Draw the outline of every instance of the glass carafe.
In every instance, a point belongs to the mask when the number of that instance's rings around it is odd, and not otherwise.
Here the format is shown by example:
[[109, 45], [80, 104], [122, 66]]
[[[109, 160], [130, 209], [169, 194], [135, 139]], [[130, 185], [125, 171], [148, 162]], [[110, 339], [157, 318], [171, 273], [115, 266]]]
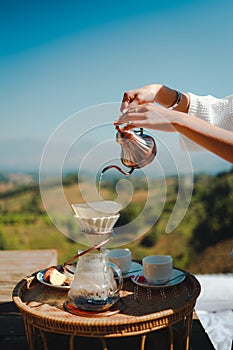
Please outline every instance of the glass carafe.
[[[74, 275], [74, 279], [72, 282], [71, 287], [68, 293], [68, 302], [76, 308], [89, 311], [103, 311], [108, 309], [119, 300], [119, 292], [122, 287], [123, 279], [120, 269], [115, 265], [108, 261], [108, 256], [107, 258], [108, 250], [104, 250], [91, 252], [82, 256], [78, 259], [76, 270]], [[117, 279], [113, 278], [116, 273]]]

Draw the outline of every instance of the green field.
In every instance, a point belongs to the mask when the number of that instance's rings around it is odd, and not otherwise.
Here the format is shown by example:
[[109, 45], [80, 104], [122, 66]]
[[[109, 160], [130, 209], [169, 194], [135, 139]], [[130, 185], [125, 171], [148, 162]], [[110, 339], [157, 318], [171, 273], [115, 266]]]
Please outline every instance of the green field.
[[[128, 233], [133, 241], [126, 246], [132, 250], [134, 259], [142, 259], [145, 255], [156, 254], [171, 254], [177, 267], [191, 270], [193, 272], [232, 272], [233, 262], [227, 255], [233, 247], [233, 171], [214, 176], [206, 175], [195, 175], [195, 180], [192, 199], [185, 216], [179, 225], [170, 234], [166, 233], [166, 227], [177, 197], [177, 180], [174, 176], [166, 179], [166, 199], [162, 189], [161, 180], [152, 179], [151, 194], [156, 203], [153, 209], [153, 213], [147, 212], [145, 216], [150, 215], [158, 216], [155, 224], [140, 238], [140, 231], [145, 224], [145, 219], [141, 219], [133, 231]], [[59, 261], [61, 263], [76, 254], [77, 250], [85, 247], [74, 241], [72, 236], [77, 228], [72, 220], [66, 220], [65, 213], [61, 213], [60, 219], [71, 233], [69, 237], [65, 236], [51, 221], [42, 205], [39, 188], [37, 181], [30, 182], [26, 184], [16, 183], [5, 174], [0, 177], [0, 249], [4, 250], [11, 249], [44, 249], [57, 248]], [[135, 219], [144, 208], [147, 197], [148, 187], [142, 178], [131, 178], [134, 191], [131, 201], [122, 212], [117, 225], [123, 225]], [[83, 202], [74, 176], [69, 175], [64, 178], [64, 195], [69, 203]], [[115, 183], [109, 180], [104, 183], [101, 194], [106, 199], [114, 199], [114, 194]], [[59, 206], [59, 199], [56, 195], [58, 187], [55, 182], [48, 188], [48, 196], [51, 192], [51, 207]], [[88, 179], [83, 179], [81, 187], [88, 190]], [[158, 212], [163, 204], [162, 213]]]

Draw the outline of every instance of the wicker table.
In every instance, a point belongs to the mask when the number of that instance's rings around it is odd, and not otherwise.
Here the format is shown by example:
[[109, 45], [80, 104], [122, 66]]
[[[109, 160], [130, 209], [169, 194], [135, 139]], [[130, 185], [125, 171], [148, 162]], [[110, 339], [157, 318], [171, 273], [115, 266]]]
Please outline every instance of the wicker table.
[[52, 332], [62, 334], [70, 335], [70, 350], [74, 349], [74, 336], [95, 337], [100, 339], [105, 350], [107, 349], [105, 338], [123, 337], [141, 335], [141, 350], [145, 347], [147, 333], [167, 327], [169, 331], [169, 349], [173, 350], [173, 326], [178, 323], [182, 323], [182, 349], [188, 350], [192, 325], [192, 316], [196, 301], [200, 291], [200, 285], [196, 278], [191, 275], [187, 276], [183, 282], [172, 287], [155, 289], [144, 288], [135, 284], [129, 279], [125, 280], [123, 289], [121, 292], [121, 299], [126, 304], [126, 308], [119, 313], [110, 316], [98, 317], [77, 316], [64, 310], [64, 304], [66, 300], [67, 292], [56, 290], [46, 286], [38, 282], [34, 274], [21, 281], [15, 288], [13, 294], [13, 300], [18, 307], [24, 319], [26, 333], [30, 350], [34, 350], [34, 337], [38, 328], [42, 338], [44, 349], [48, 349], [46, 337], [46, 332]]

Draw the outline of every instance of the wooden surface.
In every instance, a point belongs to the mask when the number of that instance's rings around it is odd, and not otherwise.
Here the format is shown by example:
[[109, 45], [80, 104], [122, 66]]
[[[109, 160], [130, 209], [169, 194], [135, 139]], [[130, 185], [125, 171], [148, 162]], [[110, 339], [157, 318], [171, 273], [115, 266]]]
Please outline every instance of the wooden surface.
[[12, 302], [12, 293], [15, 286], [20, 280], [26, 276], [30, 275], [34, 272], [47, 267], [57, 264], [57, 252], [55, 249], [49, 250], [0, 250], [0, 303], [8, 302]]

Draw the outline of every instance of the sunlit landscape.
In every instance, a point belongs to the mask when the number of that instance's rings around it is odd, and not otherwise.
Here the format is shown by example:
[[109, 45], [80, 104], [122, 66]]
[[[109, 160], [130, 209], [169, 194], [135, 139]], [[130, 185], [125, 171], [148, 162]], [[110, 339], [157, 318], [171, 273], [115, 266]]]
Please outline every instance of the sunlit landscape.
[[[195, 273], [221, 273], [232, 272], [232, 262], [228, 255], [233, 245], [232, 233], [233, 217], [232, 211], [233, 173], [229, 171], [215, 175], [196, 175], [195, 180], [192, 199], [186, 214], [180, 224], [170, 233], [166, 233], [166, 226], [177, 196], [177, 180], [174, 176], [166, 179], [167, 189], [167, 195], [163, 210], [153, 226], [142, 237], [137, 238], [136, 231], [129, 233], [130, 237], [127, 247], [132, 250], [134, 259], [142, 259], [144, 255], [157, 254], [171, 254], [177, 267], [187, 269]], [[0, 187], [0, 206], [1, 210], [0, 223], [0, 246], [1, 250], [28, 249], [42, 249], [55, 248], [58, 252], [58, 259], [60, 263], [76, 254], [77, 250], [85, 247], [76, 240], [76, 234], [79, 229], [72, 216], [68, 219], [61, 211], [61, 219], [68, 230], [69, 238], [56, 227], [44, 208], [41, 200], [39, 187], [36, 177], [29, 174], [13, 174], [2, 173]], [[121, 211], [116, 227], [126, 224], [138, 216], [144, 207], [147, 194], [147, 189], [143, 179], [131, 179], [132, 183], [136, 188], [131, 202]], [[82, 203], [83, 199], [78, 190], [78, 185], [75, 175], [69, 174], [63, 178], [63, 186], [66, 197], [69, 203]], [[105, 198], [114, 199], [114, 184], [109, 181], [103, 185], [102, 194]], [[153, 184], [155, 191], [155, 198], [160, 199], [159, 180], [154, 179]], [[57, 186], [56, 181], [49, 191], [56, 193]], [[82, 180], [82, 186], [88, 186], [88, 180]], [[138, 231], [143, 225], [143, 217], [141, 222], [138, 226]], [[49, 196], [56, 202], [55, 197]]]

